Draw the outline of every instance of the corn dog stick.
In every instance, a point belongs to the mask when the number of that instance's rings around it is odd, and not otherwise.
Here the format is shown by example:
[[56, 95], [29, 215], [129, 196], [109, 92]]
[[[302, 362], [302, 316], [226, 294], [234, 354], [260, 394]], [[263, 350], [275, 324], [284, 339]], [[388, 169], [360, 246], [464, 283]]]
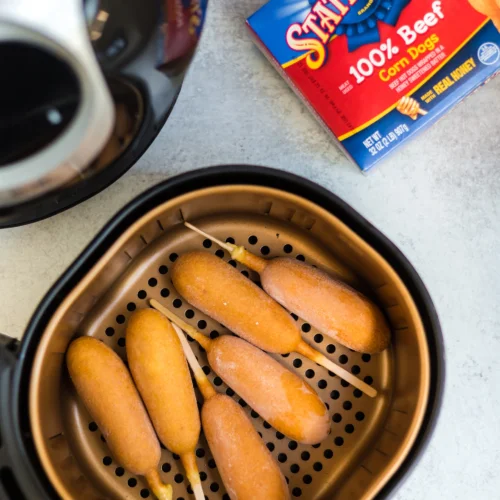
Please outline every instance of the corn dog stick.
[[[173, 327], [181, 343], [185, 355], [200, 391], [202, 394], [204, 399], [207, 400], [215, 396], [217, 393], [203, 371], [187, 340], [179, 327], [174, 322]], [[163, 313], [164, 308], [158, 303], [154, 301], [157, 306], [159, 306], [158, 310], [159, 310]]]
[[179, 327], [174, 323], [173, 327], [179, 338], [196, 381], [205, 400], [202, 410], [202, 420], [204, 432], [225, 486], [231, 498], [241, 500], [269, 499], [278, 500], [289, 500], [290, 496], [286, 482], [277, 464], [257, 433], [252, 424], [240, 406], [227, 396], [216, 392], [203, 371], [192, 350]]
[[326, 439], [332, 429], [327, 408], [311, 386], [295, 373], [284, 367], [281, 363], [251, 344], [240, 338], [225, 334], [212, 341], [152, 299], [151, 306], [168, 315], [169, 319], [202, 344], [206, 350], [208, 361], [211, 367], [224, 382], [243, 398], [258, 414], [277, 430], [291, 439], [306, 444], [316, 444]]
[[230, 252], [232, 252], [236, 247], [236, 245], [230, 244], [232, 243], [222, 242], [222, 241], [207, 233], [197, 227], [186, 221], [184, 223], [185, 226], [203, 236], [208, 239]]
[[163, 483], [161, 479], [157, 470], [151, 470], [144, 476], [154, 495], [160, 500], [173, 500], [173, 490], [171, 485]]
[[200, 419], [192, 380], [182, 347], [171, 324], [163, 315], [152, 309], [139, 309], [130, 316], [127, 324], [126, 335], [127, 357], [131, 373], [148, 411], [158, 436], [167, 449], [180, 456], [188, 478], [198, 500], [204, 500], [195, 454], [200, 432]]
[[377, 396], [377, 391], [372, 387], [367, 384], [348, 371], [334, 363], [321, 353], [310, 346], [302, 340], [297, 347], [297, 352], [327, 369], [346, 381], [370, 397], [373, 398]]
[[[204, 399], [209, 399], [217, 394], [215, 390], [210, 383], [190, 346], [181, 329], [174, 323], [172, 325], [182, 345], [186, 358], [195, 378], [197, 384], [202, 386], [201, 390]], [[206, 387], [211, 387], [207, 392]], [[157, 303], [163, 310], [164, 308]]]
[[230, 243], [224, 242], [205, 232], [188, 222], [184, 222], [185, 226], [210, 240], [230, 252], [232, 258], [246, 265], [260, 274], [265, 268], [267, 264], [267, 261], [247, 251], [244, 247], [235, 245]]
[[[197, 330], [154, 299], [150, 299], [150, 304], [153, 308], [157, 310], [165, 316], [175, 325], [179, 327], [191, 337], [195, 339], [205, 350], [208, 350], [212, 340], [208, 338]], [[182, 338], [185, 340], [183, 335]], [[191, 367], [193, 371], [195, 370]]]
[[196, 500], [205, 500], [205, 495], [200, 481], [199, 472], [194, 452], [187, 454], [181, 455], [181, 461], [185, 469], [194, 494]]

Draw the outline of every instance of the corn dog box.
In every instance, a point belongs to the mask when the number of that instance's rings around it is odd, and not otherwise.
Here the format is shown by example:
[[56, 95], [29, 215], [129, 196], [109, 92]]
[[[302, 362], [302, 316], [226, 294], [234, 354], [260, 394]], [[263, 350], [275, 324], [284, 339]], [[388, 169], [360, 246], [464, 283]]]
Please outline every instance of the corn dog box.
[[500, 68], [500, 0], [271, 0], [248, 19], [247, 23], [258, 45], [317, 117], [336, 138], [346, 154], [365, 172], [409, 138], [438, 120], [443, 114], [496, 74]]

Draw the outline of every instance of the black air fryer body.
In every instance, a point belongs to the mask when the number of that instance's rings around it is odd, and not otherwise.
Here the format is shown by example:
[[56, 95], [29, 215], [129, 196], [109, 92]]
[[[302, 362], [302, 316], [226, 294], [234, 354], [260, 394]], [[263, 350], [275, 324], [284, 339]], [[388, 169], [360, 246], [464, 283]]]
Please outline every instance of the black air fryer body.
[[146, 150], [165, 122], [176, 100], [186, 71], [198, 42], [205, 15], [206, 0], [83, 0], [35, 2], [31, 0], [17, 0], [0, 5], [0, 57], [3, 74], [10, 74], [0, 82], [0, 228], [18, 225], [42, 219], [74, 205], [99, 192], [128, 170]]

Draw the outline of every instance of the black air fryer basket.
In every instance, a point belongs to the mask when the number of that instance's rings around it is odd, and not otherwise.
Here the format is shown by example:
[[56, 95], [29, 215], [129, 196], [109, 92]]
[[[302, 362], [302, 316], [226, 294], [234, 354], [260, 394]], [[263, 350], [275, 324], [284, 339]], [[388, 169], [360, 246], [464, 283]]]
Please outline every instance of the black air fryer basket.
[[[387, 496], [421, 457], [432, 433], [441, 403], [444, 369], [442, 338], [436, 311], [423, 283], [409, 262], [387, 238], [335, 195], [309, 181], [284, 172], [253, 166], [222, 166], [195, 171], [171, 179], [148, 190], [122, 209], [100, 232], [45, 296], [32, 318], [21, 342], [1, 336], [0, 349], [0, 497], [12, 500], [62, 498], [152, 498], [144, 480], [123, 470], [110, 454], [96, 426], [75, 395], [68, 378], [63, 357], [69, 343], [76, 335], [90, 335], [103, 340], [125, 358], [124, 330], [131, 311], [146, 306], [152, 297], [184, 316], [193, 324], [206, 323], [204, 333], [225, 333], [225, 328], [196, 310], [184, 315], [189, 306], [183, 303], [170, 282], [169, 268], [178, 253], [200, 248], [230, 260], [230, 256], [183, 226], [183, 220], [191, 220], [224, 241], [227, 237], [269, 257], [287, 255], [332, 271], [374, 298], [382, 306], [392, 329], [392, 347], [382, 354], [369, 356], [348, 349], [305, 327], [305, 340], [337, 362], [341, 356], [345, 366], [376, 387], [380, 395], [372, 400], [322, 368], [298, 355], [276, 356], [278, 360], [307, 379], [330, 408], [333, 433], [319, 446], [292, 445], [258, 416], [252, 415], [252, 422], [279, 461], [294, 498], [317, 499], [370, 498]], [[228, 498], [203, 435], [199, 442], [198, 464], [208, 499]], [[174, 485], [174, 499], [191, 497], [179, 463], [167, 450], [162, 450], [162, 479]], [[193, 342], [192, 346], [203, 365], [205, 356]], [[232, 263], [254, 280], [258, 278], [239, 264]], [[215, 383], [220, 392], [229, 389], [222, 383]]]

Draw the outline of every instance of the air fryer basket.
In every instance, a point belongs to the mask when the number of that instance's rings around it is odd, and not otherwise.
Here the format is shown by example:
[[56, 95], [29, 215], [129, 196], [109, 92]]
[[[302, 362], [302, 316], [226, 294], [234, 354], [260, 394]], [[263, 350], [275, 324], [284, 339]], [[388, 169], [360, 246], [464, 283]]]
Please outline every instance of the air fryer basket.
[[[295, 443], [274, 430], [212, 372], [208, 374], [218, 390], [227, 393], [242, 405], [286, 475], [293, 498], [315, 499], [372, 498], [390, 487], [411, 463], [431, 426], [440, 384], [438, 376], [440, 332], [432, 306], [417, 276], [401, 255], [385, 239], [345, 205], [315, 185], [289, 175], [255, 167], [229, 167], [185, 175], [183, 182], [170, 181], [170, 192], [160, 186], [139, 198], [122, 214], [120, 231], [117, 227], [120, 216], [108, 227], [107, 241], [89, 267], [81, 268], [90, 258], [79, 262], [79, 276], [59, 299], [41, 331], [29, 380], [29, 415], [34, 444], [44, 472], [60, 497], [69, 499], [138, 498], [153, 497], [142, 478], [130, 474], [114, 461], [98, 428], [76, 396], [65, 370], [64, 355], [70, 341], [77, 335], [91, 335], [104, 341], [126, 360], [124, 333], [128, 316], [137, 308], [147, 307], [153, 297], [211, 337], [229, 333], [225, 328], [182, 301], [170, 282], [170, 267], [177, 255], [196, 248], [215, 253], [257, 282], [258, 276], [230, 258], [229, 254], [182, 226], [182, 220], [189, 220], [223, 240], [230, 239], [268, 257], [287, 255], [321, 267], [374, 297], [385, 311], [393, 332], [392, 348], [379, 355], [366, 355], [346, 349], [297, 319], [308, 342], [377, 388], [380, 396], [372, 400], [314, 363], [296, 354], [275, 357], [305, 378], [328, 405], [332, 421], [332, 433], [325, 441], [312, 447]], [[206, 496], [211, 499], [228, 498], [206, 442], [202, 434], [196, 454]], [[174, 499], [189, 498], [191, 494], [178, 457], [162, 449], [162, 478], [174, 486]], [[195, 342], [190, 343], [203, 366], [209, 371], [204, 352]], [[136, 213], [125, 226], [123, 218], [127, 211]]]

